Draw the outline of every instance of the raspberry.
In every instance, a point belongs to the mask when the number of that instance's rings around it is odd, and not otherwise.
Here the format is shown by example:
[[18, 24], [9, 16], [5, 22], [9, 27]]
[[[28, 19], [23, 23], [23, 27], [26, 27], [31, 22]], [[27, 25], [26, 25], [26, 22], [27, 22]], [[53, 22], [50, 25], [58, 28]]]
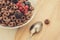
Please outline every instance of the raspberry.
[[24, 5], [20, 4], [19, 3], [19, 7], [22, 7]]
[[18, 6], [19, 6], [19, 3], [15, 4]]
[[17, 2], [19, 3], [15, 4], [19, 7], [22, 7], [23, 6], [22, 3]]
[[29, 8], [27, 4], [25, 7], [25, 9], [28, 9]]
[[19, 7], [19, 10], [23, 10], [23, 8], [21, 7]]
[[29, 12], [28, 11], [26, 8], [24, 12], [25, 14]]
[[27, 4], [25, 7], [25, 15], [28, 11], [28, 7], [29, 8]]
[[19, 9], [21, 12], [25, 12], [24, 11], [23, 7], [19, 7]]

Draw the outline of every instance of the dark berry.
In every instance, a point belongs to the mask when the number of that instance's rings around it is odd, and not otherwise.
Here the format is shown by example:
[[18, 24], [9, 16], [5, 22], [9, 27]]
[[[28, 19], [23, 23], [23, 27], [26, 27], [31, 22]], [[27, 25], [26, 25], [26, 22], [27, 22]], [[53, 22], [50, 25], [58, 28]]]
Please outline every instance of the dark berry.
[[19, 14], [15, 13], [16, 18], [19, 19], [20, 18]]
[[16, 4], [18, 1], [19, 0], [12, 0], [12, 2]]
[[25, 1], [25, 5], [28, 5], [30, 8], [31, 5], [32, 4], [28, 1]]
[[15, 15], [17, 19], [20, 19], [23, 15], [23, 13], [16, 12]]
[[25, 9], [28, 9], [29, 8], [27, 4], [25, 7]]

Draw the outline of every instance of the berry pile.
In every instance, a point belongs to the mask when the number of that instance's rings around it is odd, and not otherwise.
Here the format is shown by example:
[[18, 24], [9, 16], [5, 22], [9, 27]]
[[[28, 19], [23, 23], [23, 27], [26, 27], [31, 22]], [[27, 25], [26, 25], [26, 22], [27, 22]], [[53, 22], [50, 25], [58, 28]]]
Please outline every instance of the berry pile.
[[32, 11], [33, 9], [33, 7], [32, 7], [30, 2], [28, 1], [23, 1], [23, 4], [20, 0], [16, 5], [18, 6], [19, 10], [25, 14], [29, 12], [27, 11]]
[[27, 0], [18, 0], [20, 1], [16, 0], [1, 0], [0, 3], [0, 24], [4, 26], [15, 27], [15, 26], [19, 26], [25, 23], [30, 19], [32, 15], [33, 7], [32, 7], [30, 2]]

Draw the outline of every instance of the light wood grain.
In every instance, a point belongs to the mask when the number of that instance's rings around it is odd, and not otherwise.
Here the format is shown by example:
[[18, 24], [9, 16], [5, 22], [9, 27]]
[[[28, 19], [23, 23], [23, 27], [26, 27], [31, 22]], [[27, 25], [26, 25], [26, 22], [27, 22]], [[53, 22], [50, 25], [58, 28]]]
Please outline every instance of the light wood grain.
[[[60, 0], [38, 0], [38, 4], [35, 9], [34, 12], [35, 14], [36, 12], [36, 15], [30, 23], [24, 27], [23, 27], [19, 29], [18, 30], [16, 34], [15, 40], [28, 40], [26, 39], [30, 36], [29, 29], [32, 24], [38, 21], [42, 21], [43, 23], [43, 28], [41, 32], [36, 34], [33, 36], [32, 35], [32, 40], [60, 40]], [[49, 25], [45, 25], [44, 22], [45, 19], [49, 19], [50, 23]]]

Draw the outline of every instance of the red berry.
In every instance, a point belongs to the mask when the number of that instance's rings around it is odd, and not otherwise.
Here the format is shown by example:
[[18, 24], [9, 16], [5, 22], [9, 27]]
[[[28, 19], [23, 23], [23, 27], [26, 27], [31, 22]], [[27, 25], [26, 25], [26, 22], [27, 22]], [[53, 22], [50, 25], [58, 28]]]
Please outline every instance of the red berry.
[[19, 7], [22, 7], [23, 6], [21, 1], [17, 2], [19, 3]]
[[26, 14], [28, 11], [26, 8], [24, 12]]
[[19, 9], [21, 12], [25, 12], [24, 11], [23, 7], [19, 7]]
[[27, 10], [29, 8], [27, 4], [25, 7]]
[[19, 1], [16, 5], [19, 7], [23, 6], [21, 5], [23, 4]]
[[23, 6], [24, 11], [25, 10], [25, 6]]
[[20, 4], [19, 3], [19, 7], [22, 7], [24, 5]]
[[19, 7], [19, 10], [23, 10], [23, 8], [21, 7]]
[[19, 3], [15, 4], [18, 6], [19, 6]]

